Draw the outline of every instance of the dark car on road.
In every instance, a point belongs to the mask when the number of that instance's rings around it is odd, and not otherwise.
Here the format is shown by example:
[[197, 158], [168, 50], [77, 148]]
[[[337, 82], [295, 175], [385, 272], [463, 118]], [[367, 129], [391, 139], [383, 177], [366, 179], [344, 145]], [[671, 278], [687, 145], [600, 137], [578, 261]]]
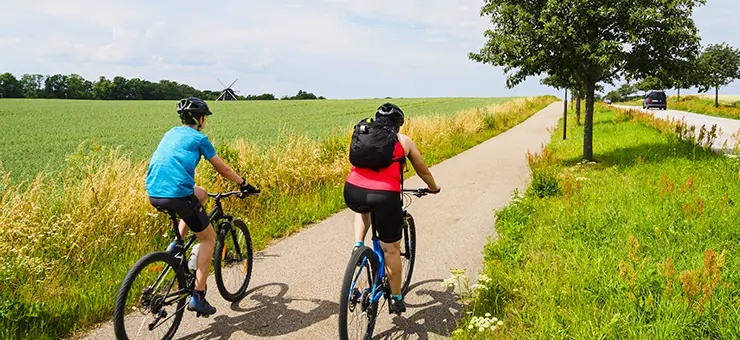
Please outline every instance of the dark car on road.
[[646, 95], [643, 101], [643, 109], [660, 108], [658, 109], [667, 110], [667, 102], [666, 104], [667, 99], [666, 95], [664, 91], [649, 91]]

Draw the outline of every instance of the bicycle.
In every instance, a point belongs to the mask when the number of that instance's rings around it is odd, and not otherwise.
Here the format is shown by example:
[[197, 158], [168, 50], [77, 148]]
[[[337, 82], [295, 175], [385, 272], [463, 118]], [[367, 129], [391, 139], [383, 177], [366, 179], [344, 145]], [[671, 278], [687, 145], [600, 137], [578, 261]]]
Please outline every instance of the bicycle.
[[[374, 221], [374, 213], [371, 213], [372, 237], [372, 249], [366, 246], [360, 247], [353, 252], [345, 272], [340, 295], [339, 330], [341, 340], [358, 338], [367, 339], [371, 338], [374, 330], [380, 299], [384, 298], [384, 303], [390, 299], [390, 287], [385, 269], [384, 255], [380, 245]], [[413, 218], [407, 210], [408, 205], [403, 207], [404, 221], [402, 228], [401, 256], [403, 272], [401, 291], [403, 295], [407, 294], [413, 272], [416, 248], [416, 232]], [[364, 336], [362, 331], [355, 336], [350, 336], [350, 328], [348, 322], [348, 313], [353, 313], [359, 311], [357, 324], [366, 319], [367, 324], [364, 328]], [[421, 189], [402, 189], [402, 192], [411, 192], [414, 196], [421, 197], [431, 193], [427, 188]], [[362, 275], [367, 279], [367, 286], [363, 288], [357, 283]], [[389, 315], [393, 313], [388, 302], [388, 304]], [[366, 268], [366, 275], [361, 274]]]
[[[165, 333], [156, 338], [169, 339], [173, 337], [182, 319], [188, 298], [193, 294], [196, 275], [195, 270], [188, 267], [187, 251], [198, 238], [193, 234], [186, 243], [179, 234], [177, 213], [156, 206], [158, 211], [169, 214], [176, 237], [175, 246], [170, 251], [157, 251], [149, 253], [138, 260], [127, 273], [120, 286], [114, 308], [114, 330], [117, 339], [138, 338], [145, 325], [148, 332], [159, 330]], [[242, 199], [258, 193], [246, 194], [240, 191], [207, 194], [214, 199], [214, 206], [208, 216], [217, 234], [213, 262], [216, 282], [219, 292], [225, 300], [234, 302], [243, 299], [251, 277], [253, 256], [251, 235], [247, 226], [243, 221], [224, 212], [221, 200], [236, 195]], [[225, 278], [224, 271], [235, 269], [241, 272], [236, 281], [236, 286], [231, 287]], [[125, 325], [133, 325], [137, 336], [131, 337]], [[165, 330], [161, 329], [163, 325], [171, 320], [171, 325]], [[135, 284], [137, 278], [145, 280], [141, 283]], [[172, 311], [165, 311], [169, 307], [174, 307]], [[197, 317], [206, 316], [196, 312]], [[143, 336], [148, 338], [154, 333]], [[175, 283], [177, 287], [173, 290]]]

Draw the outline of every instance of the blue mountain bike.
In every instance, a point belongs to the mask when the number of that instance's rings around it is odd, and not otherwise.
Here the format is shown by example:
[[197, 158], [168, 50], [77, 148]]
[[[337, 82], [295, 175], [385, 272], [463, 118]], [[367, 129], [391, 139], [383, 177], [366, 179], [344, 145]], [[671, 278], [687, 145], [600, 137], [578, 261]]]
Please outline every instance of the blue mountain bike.
[[[385, 266], [384, 256], [374, 223], [374, 213], [371, 213], [372, 229], [372, 249], [366, 246], [355, 249], [351, 256], [345, 272], [340, 295], [339, 328], [340, 339], [370, 339], [373, 333], [377, 315], [379, 302], [383, 299], [384, 304], [389, 301], [391, 292]], [[401, 243], [401, 258], [403, 275], [401, 291], [404, 296], [408, 291], [414, 266], [416, 245], [416, 237], [415, 226], [412, 215], [406, 210], [408, 204], [403, 209], [404, 219]], [[403, 189], [402, 192], [409, 192], [418, 197], [426, 196], [429, 192], [427, 188], [422, 189]], [[389, 313], [392, 312], [388, 303]]]

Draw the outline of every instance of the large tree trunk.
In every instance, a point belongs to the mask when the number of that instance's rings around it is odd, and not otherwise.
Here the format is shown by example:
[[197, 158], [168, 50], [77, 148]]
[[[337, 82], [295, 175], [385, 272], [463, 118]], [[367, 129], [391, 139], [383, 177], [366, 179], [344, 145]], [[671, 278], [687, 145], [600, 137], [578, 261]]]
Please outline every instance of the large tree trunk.
[[584, 123], [584, 136], [583, 159], [586, 161], [593, 161], [593, 119], [594, 109], [595, 87], [595, 82], [588, 81], [586, 85], [586, 109]]
[[580, 126], [581, 124], [580, 118], [581, 114], [581, 94], [579, 94], [576, 99], [576, 113], [577, 125]]

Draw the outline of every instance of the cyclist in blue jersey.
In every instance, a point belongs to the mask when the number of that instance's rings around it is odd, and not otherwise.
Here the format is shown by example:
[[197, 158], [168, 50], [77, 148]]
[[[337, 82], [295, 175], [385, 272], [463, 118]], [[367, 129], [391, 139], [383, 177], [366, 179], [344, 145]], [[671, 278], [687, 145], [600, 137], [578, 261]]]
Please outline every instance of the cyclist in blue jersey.
[[[206, 283], [212, 258], [216, 234], [202, 203], [208, 198], [206, 189], [194, 184], [194, 171], [201, 157], [210, 162], [219, 174], [240, 185], [241, 191], [247, 194], [260, 192], [236, 173], [217, 155], [215, 149], [207, 136], [201, 132], [206, 123], [206, 116], [213, 114], [204, 100], [193, 97], [181, 99], [176, 108], [183, 125], [174, 127], [165, 133], [150, 161], [146, 177], [146, 191], [151, 204], [176, 212], [181, 218], [179, 225], [179, 233], [184, 239], [188, 228], [194, 232], [200, 243], [197, 259], [196, 281], [192, 297], [188, 305], [188, 309], [206, 315], [214, 314], [217, 310], [205, 300]], [[172, 249], [176, 243], [174, 241], [167, 249]]]

